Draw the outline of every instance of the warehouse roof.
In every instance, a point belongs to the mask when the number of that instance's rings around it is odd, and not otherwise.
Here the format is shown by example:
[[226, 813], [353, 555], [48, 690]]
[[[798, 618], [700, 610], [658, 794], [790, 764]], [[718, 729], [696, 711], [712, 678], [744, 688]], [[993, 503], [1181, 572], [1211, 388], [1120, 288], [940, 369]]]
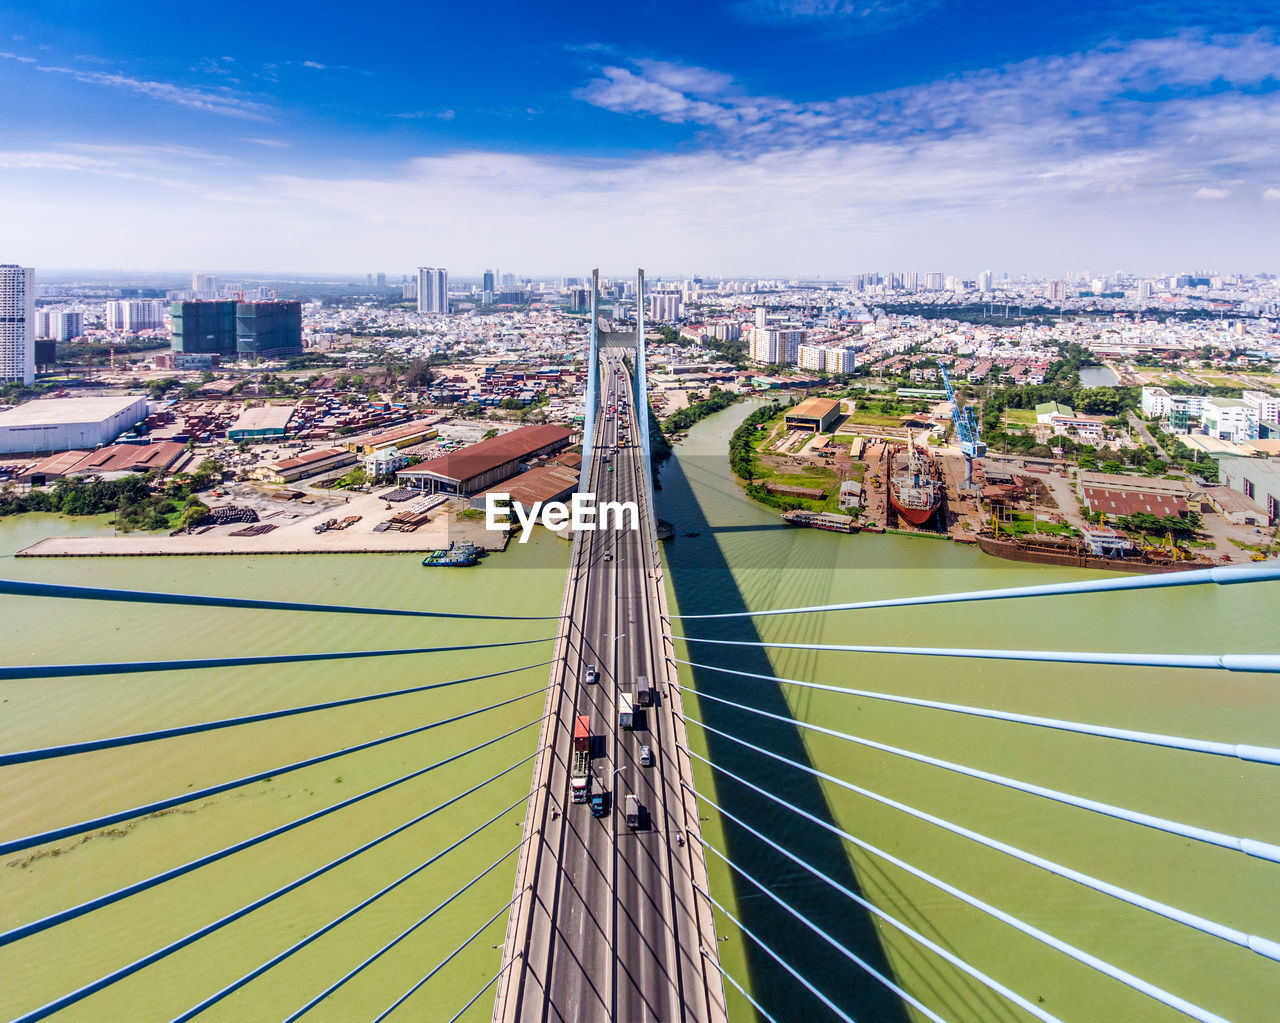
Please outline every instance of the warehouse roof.
[[559, 499], [578, 485], [579, 472], [566, 466], [548, 465], [533, 468], [496, 486], [473, 498], [473, 502], [490, 493], [504, 493], [509, 495], [512, 502], [528, 507], [539, 501], [545, 502]]
[[430, 474], [460, 481], [472, 479], [510, 462], [531, 456], [535, 452], [560, 442], [567, 443], [573, 434], [568, 430], [552, 424], [524, 427], [435, 458], [403, 471], [400, 475]]
[[228, 429], [232, 431], [247, 431], [251, 432], [272, 429], [285, 430], [295, 410], [293, 405], [266, 405], [245, 409], [234, 423]]
[[814, 398], [807, 398], [799, 403], [787, 412], [787, 417], [802, 417], [818, 419], [823, 419], [834, 411], [838, 411], [840, 407], [839, 401], [834, 399]]
[[26, 426], [40, 424], [74, 424], [104, 421], [129, 409], [140, 401], [146, 401], [140, 396], [96, 396], [44, 399], [34, 400], [0, 413], [0, 427]]

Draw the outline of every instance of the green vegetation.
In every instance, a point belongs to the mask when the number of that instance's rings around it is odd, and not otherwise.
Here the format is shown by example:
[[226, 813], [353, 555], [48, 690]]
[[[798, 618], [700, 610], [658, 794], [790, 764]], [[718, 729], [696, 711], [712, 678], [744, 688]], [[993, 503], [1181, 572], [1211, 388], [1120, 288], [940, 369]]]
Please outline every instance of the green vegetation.
[[364, 467], [358, 466], [337, 480], [333, 484], [333, 489], [349, 489], [362, 487], [367, 483], [367, 474]]
[[1201, 526], [1201, 515], [1197, 512], [1191, 511], [1182, 516], [1158, 516], [1148, 513], [1136, 513], [1130, 516], [1119, 517], [1116, 521], [1120, 528], [1131, 533], [1139, 533], [1149, 537], [1161, 538], [1168, 534], [1181, 538], [1190, 538], [1196, 535]]
[[1050, 534], [1073, 535], [1076, 531], [1068, 524], [1047, 522], [1042, 519], [1034, 522], [1032, 512], [1015, 512], [999, 519], [999, 530], [1002, 535], [1017, 535]]
[[467, 508], [458, 512], [458, 518], [469, 520], [483, 520], [486, 514], [484, 510]]
[[163, 530], [188, 527], [201, 521], [210, 510], [195, 494], [221, 480], [221, 468], [216, 461], [206, 460], [194, 474], [178, 474], [161, 485], [155, 473], [130, 475], [117, 480], [105, 480], [97, 476], [64, 477], [57, 480], [49, 490], [34, 489], [21, 496], [11, 484], [0, 490], [0, 516], [30, 512], [47, 512], [78, 516], [115, 513], [114, 525], [123, 530]]
[[[730, 468], [745, 483], [747, 493], [757, 502], [783, 510], [799, 510], [840, 512], [838, 501], [839, 476], [831, 467], [810, 464], [794, 470], [775, 470], [764, 462], [757, 450], [770, 435], [772, 428], [791, 406], [775, 401], [752, 412], [734, 432], [730, 441]], [[827, 491], [827, 496], [820, 500], [770, 494], [765, 487], [770, 483], [788, 486], [818, 488]]]
[[707, 398], [676, 411], [664, 419], [660, 427], [663, 433], [669, 435], [686, 430], [702, 419], [727, 408], [738, 400], [736, 396], [717, 387], [712, 387]]
[[491, 428], [484, 433], [481, 439], [484, 440], [493, 439], [499, 435], [499, 430], [496, 428]]

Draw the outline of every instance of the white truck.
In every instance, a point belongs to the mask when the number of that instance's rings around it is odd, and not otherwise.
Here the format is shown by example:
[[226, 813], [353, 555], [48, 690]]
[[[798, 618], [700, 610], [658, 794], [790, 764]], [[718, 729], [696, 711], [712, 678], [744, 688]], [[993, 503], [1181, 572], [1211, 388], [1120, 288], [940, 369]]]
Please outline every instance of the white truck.
[[632, 694], [627, 692], [621, 692], [618, 694], [619, 706], [619, 727], [626, 729], [632, 729], [634, 725], [634, 711]]

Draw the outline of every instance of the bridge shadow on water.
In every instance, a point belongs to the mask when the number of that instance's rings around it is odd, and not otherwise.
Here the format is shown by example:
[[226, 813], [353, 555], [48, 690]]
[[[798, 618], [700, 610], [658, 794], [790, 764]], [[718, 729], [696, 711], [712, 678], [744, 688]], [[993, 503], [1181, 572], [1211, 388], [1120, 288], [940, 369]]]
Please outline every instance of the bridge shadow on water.
[[[910, 1019], [898, 997], [732, 870], [739, 919], [853, 1019], [892, 1023]], [[748, 609], [715, 534], [772, 528], [711, 526], [676, 458], [663, 464], [659, 513], [674, 524], [677, 540], [667, 547], [668, 573], [681, 613], [736, 612]], [[725, 819], [723, 852], [846, 948], [887, 976], [891, 974], [873, 917], [855, 903], [794, 864], [741, 827]], [[706, 793], [731, 812], [847, 888], [862, 894], [843, 840], [717, 772], [715, 793]], [[696, 748], [701, 738], [709, 759], [824, 821], [836, 823], [817, 778], [775, 762], [690, 723], [690, 737]], [[745, 935], [752, 995], [778, 1020], [829, 1019], [830, 1011]], [[805, 764], [811, 763], [799, 729], [709, 701], [698, 701], [697, 716], [711, 726]], [[683, 678], [692, 672], [694, 689], [791, 718], [789, 705], [780, 685], [681, 666]], [[736, 670], [775, 674], [764, 649], [694, 645], [691, 657]], [[689, 622], [688, 633], [711, 638], [758, 641], [760, 637], [751, 618]], [[713, 870], [719, 858], [708, 853], [708, 864]], [[678, 619], [672, 631], [685, 632]], [[714, 811], [700, 803], [704, 816]]]

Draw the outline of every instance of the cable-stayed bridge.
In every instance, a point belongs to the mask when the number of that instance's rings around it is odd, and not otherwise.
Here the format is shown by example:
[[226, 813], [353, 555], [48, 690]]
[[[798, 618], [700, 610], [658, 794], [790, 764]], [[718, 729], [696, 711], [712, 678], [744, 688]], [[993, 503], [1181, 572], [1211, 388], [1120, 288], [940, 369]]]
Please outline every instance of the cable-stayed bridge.
[[[420, 658], [481, 649], [512, 654], [511, 668], [269, 710], [94, 738], [67, 735], [40, 747], [0, 745], [0, 772], [74, 758], [89, 773], [103, 753], [269, 724], [294, 728], [320, 712], [385, 706], [386, 734], [78, 820], [62, 820], [53, 806], [47, 828], [0, 835], [5, 862], [302, 772], [528, 707], [518, 726], [493, 730], [467, 748], [408, 766], [399, 776], [182, 862], [2, 925], [0, 951], [45, 941], [183, 877], [214, 875], [252, 851], [270, 848], [458, 763], [471, 764], [473, 781], [430, 806], [414, 806], [380, 832], [354, 835], [339, 855], [290, 875], [252, 899], [140, 954], [121, 954], [97, 975], [32, 1005], [0, 993], [5, 1019], [94, 1018], [95, 997], [316, 886], [462, 805], [478, 807], [475, 825], [439, 839], [413, 868], [349, 895], [342, 910], [318, 926], [281, 933], [269, 958], [191, 997], [183, 1021], [216, 1010], [250, 1019], [283, 963], [378, 912], [381, 901], [469, 854], [470, 844], [522, 811], [524, 825], [499, 857], [469, 863], [463, 884], [440, 889], [408, 927], [388, 929], [381, 945], [299, 994], [286, 1020], [330, 1010], [349, 983], [366, 981], [416, 933], [452, 921], [446, 952], [385, 994], [368, 1018], [536, 1020], [716, 1020], [726, 1018], [726, 982], [744, 1012], [766, 1019], [1059, 1019], [1052, 1006], [957, 952], [922, 911], [891, 910], [864, 894], [846, 860], [852, 852], [905, 873], [937, 894], [1086, 969], [1104, 1004], [1110, 991], [1150, 1006], [1148, 1018], [1230, 1019], [1219, 1006], [1197, 1003], [1175, 982], [1109, 956], [935, 866], [926, 867], [836, 821], [823, 792], [843, 792], [1098, 895], [1280, 969], [1280, 926], [1264, 933], [1067, 863], [954, 812], [924, 809], [808, 759], [804, 739], [818, 736], [1061, 807], [1118, 821], [1180, 847], [1203, 847], [1280, 870], [1280, 834], [1243, 833], [1106, 800], [792, 715], [772, 693], [817, 692], [999, 725], [1236, 764], [1245, 772], [1280, 768], [1280, 744], [1254, 744], [905, 695], [877, 680], [785, 678], [769, 667], [769, 649], [932, 659], [959, 669], [999, 661], [1262, 674], [1280, 673], [1280, 655], [1217, 651], [1195, 654], [765, 641], [749, 626], [772, 616], [803, 620], [951, 603], [1053, 602], [1088, 593], [1127, 593], [1137, 603], [1163, 588], [1247, 587], [1274, 605], [1279, 568], [1264, 565], [762, 610], [698, 607], [687, 599], [671, 613], [657, 540], [649, 456], [641, 274], [637, 323], [629, 330], [598, 316], [593, 293], [582, 491], [639, 506], [638, 528], [576, 534], [560, 614], [521, 619], [546, 628], [536, 640], [503, 636], [517, 616], [160, 593], [7, 581], [0, 591], [72, 615], [97, 602], [206, 607], [330, 617], [335, 623], [399, 618], [429, 639], [392, 648], [111, 663], [11, 665], [0, 670], [5, 685], [183, 670], [212, 677], [253, 665], [290, 665], [404, 656]], [[877, 945], [887, 930], [913, 943], [990, 1000], [970, 1003], [902, 984]], [[549, 671], [545, 683], [499, 699], [477, 696], [466, 710], [423, 722], [393, 717], [398, 698], [436, 691], [484, 692], [493, 679], [530, 670]], [[493, 948], [494, 970], [452, 1001], [433, 994], [452, 963], [485, 941]], [[571, 799], [576, 722], [588, 718], [589, 791], [608, 798], [602, 815]], [[720, 961], [720, 937], [735, 928], [749, 947], [750, 975], [736, 975]], [[476, 904], [479, 886], [501, 872], [514, 877], [509, 902]], [[492, 640], [477, 644], [449, 643], [451, 621], [492, 627]], [[507, 739], [537, 734], [534, 752], [506, 762], [490, 757]], [[495, 787], [512, 778], [531, 777], [527, 796], [494, 801]], [[622, 719], [642, 677], [652, 686], [652, 700]], [[687, 691], [691, 674], [732, 684]], [[694, 786], [694, 766], [715, 780], [714, 791]], [[634, 830], [626, 819], [629, 795], [642, 808]], [[732, 842], [703, 834], [708, 819]]]

